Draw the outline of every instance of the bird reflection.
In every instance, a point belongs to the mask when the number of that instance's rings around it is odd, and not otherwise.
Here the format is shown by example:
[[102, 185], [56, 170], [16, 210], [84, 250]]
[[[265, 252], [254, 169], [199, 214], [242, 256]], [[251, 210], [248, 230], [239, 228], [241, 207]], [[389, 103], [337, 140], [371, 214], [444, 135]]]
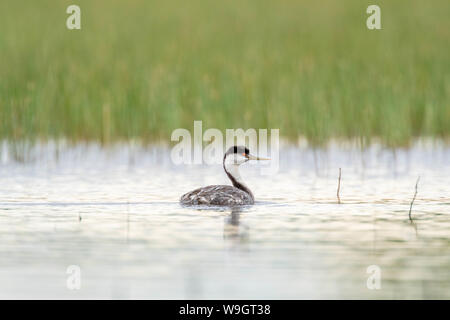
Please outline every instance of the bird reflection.
[[240, 219], [240, 215], [243, 209], [239, 207], [232, 207], [231, 210], [230, 215], [226, 216], [224, 220], [223, 238], [229, 242], [234, 245], [239, 245], [246, 242], [249, 237], [249, 229], [246, 225], [241, 223]]

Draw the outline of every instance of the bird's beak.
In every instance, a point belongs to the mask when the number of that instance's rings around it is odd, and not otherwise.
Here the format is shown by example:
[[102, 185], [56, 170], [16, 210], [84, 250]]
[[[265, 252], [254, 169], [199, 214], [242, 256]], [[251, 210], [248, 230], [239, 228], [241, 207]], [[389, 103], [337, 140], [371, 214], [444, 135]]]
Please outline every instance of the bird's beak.
[[248, 154], [247, 157], [250, 160], [270, 160], [270, 158], [266, 158], [250, 155], [252, 154]]

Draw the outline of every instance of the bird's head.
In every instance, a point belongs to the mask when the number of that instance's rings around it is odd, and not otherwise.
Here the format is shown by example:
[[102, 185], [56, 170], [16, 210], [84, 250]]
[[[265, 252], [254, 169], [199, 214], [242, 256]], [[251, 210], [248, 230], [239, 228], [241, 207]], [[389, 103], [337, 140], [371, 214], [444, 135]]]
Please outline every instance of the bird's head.
[[271, 160], [267, 158], [264, 158], [252, 155], [247, 147], [241, 146], [233, 146], [229, 148], [225, 154], [224, 159], [224, 163], [238, 165], [238, 166], [250, 160]]

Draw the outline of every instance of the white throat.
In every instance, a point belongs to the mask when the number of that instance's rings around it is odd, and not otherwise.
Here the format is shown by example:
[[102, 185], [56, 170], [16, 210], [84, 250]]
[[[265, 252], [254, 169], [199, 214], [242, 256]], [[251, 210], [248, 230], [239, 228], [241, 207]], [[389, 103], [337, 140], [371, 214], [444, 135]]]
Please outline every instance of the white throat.
[[227, 164], [226, 162], [225, 167], [226, 171], [231, 175], [232, 175], [235, 180], [240, 183], [243, 184], [243, 181], [240, 175], [239, 169], [239, 165], [233, 164]]
[[244, 163], [246, 161], [238, 161], [241, 159], [236, 159], [236, 158], [232, 156], [228, 156], [225, 160], [224, 167], [225, 165], [225, 170], [238, 182], [244, 185], [246, 185], [245, 184], [242, 179], [240, 174], [239, 169], [240, 164]]
[[248, 161], [247, 157], [243, 155], [239, 154], [235, 154], [231, 155], [227, 155], [224, 160], [224, 168], [227, 174], [232, 182], [233, 186], [240, 189], [249, 194], [252, 199], [254, 199], [253, 194], [243, 181], [240, 175], [239, 168], [240, 165]]

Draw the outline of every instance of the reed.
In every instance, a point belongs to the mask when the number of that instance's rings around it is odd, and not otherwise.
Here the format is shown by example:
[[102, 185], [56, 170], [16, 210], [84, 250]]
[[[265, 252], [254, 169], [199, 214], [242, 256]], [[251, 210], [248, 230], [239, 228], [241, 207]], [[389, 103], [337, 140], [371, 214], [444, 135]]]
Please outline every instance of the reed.
[[295, 139], [301, 134], [314, 144], [324, 143], [331, 138], [343, 139], [358, 138], [369, 144], [374, 137], [391, 146], [407, 146], [414, 138], [423, 136], [445, 139], [450, 138], [450, 61], [448, 57], [450, 32], [450, 2], [446, 0], [424, 1], [376, 1], [382, 10], [382, 31], [369, 31], [365, 26], [367, 2], [358, 0], [334, 1], [257, 0], [243, 1], [218, 1], [76, 0], [82, 11], [82, 30], [67, 31], [65, 9], [75, 1], [16, 1], [0, 2], [0, 139], [15, 141], [26, 139], [67, 139], [71, 141], [98, 141], [105, 143], [138, 138], [144, 141], [169, 140], [171, 131], [179, 127], [192, 128], [193, 120], [203, 120], [206, 128], [279, 128], [282, 137]]

